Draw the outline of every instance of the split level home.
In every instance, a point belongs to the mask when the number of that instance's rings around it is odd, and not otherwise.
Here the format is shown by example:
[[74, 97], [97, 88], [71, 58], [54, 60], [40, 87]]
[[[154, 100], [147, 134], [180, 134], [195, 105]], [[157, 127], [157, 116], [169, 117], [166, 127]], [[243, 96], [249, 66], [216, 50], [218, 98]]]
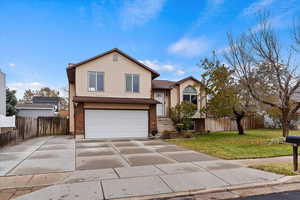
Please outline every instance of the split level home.
[[[69, 99], [70, 103], [69, 113], [70, 125], [69, 129], [76, 137], [83, 138], [146, 138], [158, 132], [162, 132], [165, 130], [174, 130], [174, 126], [170, 118], [170, 109], [178, 103], [184, 101], [188, 101], [196, 105], [198, 110], [205, 106], [206, 100], [204, 88], [200, 81], [192, 77], [187, 77], [179, 81], [157, 80], [159, 73], [116, 48], [75, 64], [69, 64], [67, 68], [67, 73], [69, 84]], [[204, 121], [205, 116], [201, 115], [198, 111], [193, 117], [195, 124], [195, 130], [203, 129]]]

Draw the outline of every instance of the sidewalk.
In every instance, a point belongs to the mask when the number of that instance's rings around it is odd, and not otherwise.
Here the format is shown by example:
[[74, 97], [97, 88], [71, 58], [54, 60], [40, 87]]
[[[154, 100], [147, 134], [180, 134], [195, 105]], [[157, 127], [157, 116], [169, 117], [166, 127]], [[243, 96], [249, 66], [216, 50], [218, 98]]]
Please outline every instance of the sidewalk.
[[[174, 195], [189, 195], [195, 192], [206, 192], [227, 191], [234, 188], [247, 187], [258, 185], [263, 186], [270, 184], [278, 183], [277, 181], [282, 179], [283, 176], [244, 167], [231, 163], [231, 161], [216, 160], [214, 161], [209, 161], [153, 165], [133, 167], [128, 167], [93, 170], [82, 170], [65, 173], [53, 173], [36, 175], [14, 176], [0, 177], [0, 190], [3, 200], [12, 199], [21, 194], [23, 195], [17, 198], [17, 200], [46, 199], [58, 200], [89, 199], [107, 199], [126, 198], [130, 199], [135, 198], [154, 198], [166, 197]], [[39, 186], [47, 186], [51, 186], [35, 191]], [[26, 193], [30, 194], [24, 195]]]

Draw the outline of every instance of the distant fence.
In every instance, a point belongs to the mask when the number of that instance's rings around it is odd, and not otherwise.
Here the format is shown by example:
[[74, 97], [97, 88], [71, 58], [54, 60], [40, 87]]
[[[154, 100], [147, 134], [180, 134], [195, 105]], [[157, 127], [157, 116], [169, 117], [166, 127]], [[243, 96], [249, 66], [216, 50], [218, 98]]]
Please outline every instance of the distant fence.
[[0, 115], [0, 127], [15, 127], [15, 116], [5, 117], [7, 116]]
[[[205, 119], [205, 130], [212, 132], [223, 131], [228, 131], [237, 130], [237, 126], [236, 121], [228, 117], [223, 117], [221, 118], [209, 118]], [[253, 116], [248, 116], [250, 117], [245, 117], [242, 121], [243, 128], [245, 129], [249, 129], [264, 128], [264, 122], [263, 117]]]
[[16, 117], [16, 127], [14, 128], [0, 128], [0, 146], [13, 142], [21, 141], [29, 138], [41, 136], [60, 135], [64, 135], [69, 134], [68, 126], [68, 122], [69, 123], [67, 118], [53, 117], [41, 117], [37, 118], [25, 117]]

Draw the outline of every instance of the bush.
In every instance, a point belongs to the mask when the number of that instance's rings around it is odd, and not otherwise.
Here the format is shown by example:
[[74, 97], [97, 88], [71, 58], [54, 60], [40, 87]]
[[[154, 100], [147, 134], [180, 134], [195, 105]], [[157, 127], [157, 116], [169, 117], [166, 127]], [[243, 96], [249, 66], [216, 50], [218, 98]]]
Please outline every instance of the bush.
[[164, 139], [170, 139], [181, 138], [185, 137], [188, 138], [193, 136], [193, 133], [191, 132], [185, 132], [183, 133], [175, 131], [165, 131], [161, 134], [161, 138]]
[[192, 118], [193, 116], [196, 112], [196, 105], [193, 104], [189, 102], [184, 101], [179, 104], [178, 103], [175, 107], [171, 108], [170, 116], [176, 127], [178, 131], [187, 130], [192, 126]]
[[185, 131], [187, 132], [183, 132], [183, 137], [186, 138], [190, 138], [194, 136], [194, 133], [190, 131]]

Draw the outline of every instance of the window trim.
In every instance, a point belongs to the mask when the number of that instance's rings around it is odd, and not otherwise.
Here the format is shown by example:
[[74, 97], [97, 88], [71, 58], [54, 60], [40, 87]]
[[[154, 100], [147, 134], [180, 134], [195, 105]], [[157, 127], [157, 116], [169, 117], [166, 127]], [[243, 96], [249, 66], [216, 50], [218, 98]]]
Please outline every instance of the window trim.
[[[139, 74], [135, 74], [125, 73], [125, 92], [132, 93], [140, 93], [140, 76]], [[136, 76], [138, 77], [138, 91], [134, 91], [134, 86], [133, 88], [134, 82], [133, 77]], [[127, 90], [127, 76], [131, 76], [131, 91]]]
[[[104, 72], [92, 71], [88, 71], [87, 75], [88, 77], [87, 83], [88, 82], [87, 86], [88, 92], [104, 92], [105, 88], [105, 74]], [[90, 88], [90, 73], [96, 73], [96, 82], [95, 87], [96, 85], [95, 91], [92, 91]], [[97, 76], [99, 72], [101, 74], [103, 75], [103, 89], [101, 90], [97, 90], [98, 84]]]
[[[188, 96], [189, 97], [189, 101], [187, 102], [189, 102], [195, 105], [198, 106], [198, 102], [199, 102], [197, 90], [194, 86], [189, 85], [187, 86], [183, 89], [182, 99], [183, 101], [187, 101], [187, 100], [184, 100], [184, 96]], [[189, 87], [192, 87], [195, 91], [195, 93], [189, 92], [184, 92], [185, 89]], [[194, 104], [192, 101], [192, 96], [196, 96], [196, 98], [197, 104]]]

